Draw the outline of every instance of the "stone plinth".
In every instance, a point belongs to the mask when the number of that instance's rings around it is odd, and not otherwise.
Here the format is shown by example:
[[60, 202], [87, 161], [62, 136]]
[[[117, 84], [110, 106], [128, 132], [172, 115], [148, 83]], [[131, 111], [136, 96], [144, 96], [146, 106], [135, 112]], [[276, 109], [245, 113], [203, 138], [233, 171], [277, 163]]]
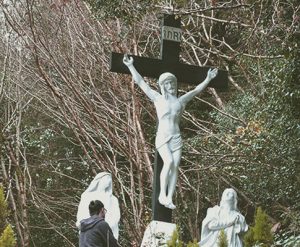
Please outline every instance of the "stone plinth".
[[166, 247], [167, 245], [167, 241], [170, 240], [173, 234], [176, 229], [176, 224], [169, 223], [160, 221], [153, 221], [147, 226], [142, 242], [141, 247]]

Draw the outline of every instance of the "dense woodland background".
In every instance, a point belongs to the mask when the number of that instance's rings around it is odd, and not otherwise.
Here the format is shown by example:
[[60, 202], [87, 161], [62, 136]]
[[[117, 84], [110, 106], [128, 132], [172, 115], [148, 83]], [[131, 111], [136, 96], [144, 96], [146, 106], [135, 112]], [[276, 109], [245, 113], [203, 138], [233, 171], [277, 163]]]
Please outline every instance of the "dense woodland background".
[[[156, 119], [154, 107], [133, 83], [130, 76], [109, 72], [110, 52], [114, 51], [158, 58], [160, 49], [160, 20], [162, 13], [172, 13], [181, 17], [183, 30], [181, 62], [202, 66], [212, 66], [229, 70], [229, 91], [219, 92], [209, 88], [188, 106], [181, 124], [184, 141], [184, 149], [175, 201], [177, 206], [173, 216], [175, 221], [180, 227], [180, 236], [186, 242], [193, 239], [200, 239], [201, 223], [208, 207], [218, 204], [223, 190], [230, 186], [238, 192], [240, 210], [250, 225], [257, 207], [261, 206], [276, 227], [275, 240], [277, 246], [289, 246], [282, 243], [300, 235], [300, 79], [300, 57], [299, 2], [295, 0], [233, 0], [229, 1], [205, 0], [200, 1], [174, 0], [110, 0], [73, 0], [1, 0], [0, 69], [0, 182], [4, 188], [4, 194], [10, 209], [10, 216], [6, 219], [13, 227], [19, 246], [77, 246], [78, 232], [75, 226], [77, 207], [81, 194], [97, 172], [108, 171], [113, 174], [114, 192], [121, 205], [120, 242], [123, 246], [136, 246], [140, 243], [146, 226], [151, 220], [151, 197], [153, 172], [155, 125]], [[153, 87], [157, 89], [156, 81], [148, 80]], [[189, 88], [181, 85], [180, 94]]]

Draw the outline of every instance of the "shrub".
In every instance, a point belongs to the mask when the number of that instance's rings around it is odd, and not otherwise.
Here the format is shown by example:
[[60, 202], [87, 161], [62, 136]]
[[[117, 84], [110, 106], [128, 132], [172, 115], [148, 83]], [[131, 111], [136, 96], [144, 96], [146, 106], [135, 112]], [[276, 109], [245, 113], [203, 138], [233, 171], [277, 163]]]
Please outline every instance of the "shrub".
[[5, 201], [4, 190], [2, 186], [0, 186], [0, 234], [4, 231], [6, 224], [6, 220], [9, 214], [8, 205], [7, 207], [7, 202]]
[[179, 239], [179, 234], [178, 227], [176, 227], [176, 229], [173, 233], [172, 237], [171, 238], [167, 243], [167, 246], [170, 247], [181, 247], [183, 246], [183, 242], [180, 240]]
[[244, 241], [245, 247], [251, 247], [259, 244], [259, 246], [266, 247], [270, 247], [273, 242], [273, 235], [271, 231], [271, 224], [268, 215], [260, 208], [262, 207], [258, 207], [258, 208], [255, 215], [255, 222], [254, 226], [250, 227], [250, 229], [246, 234], [244, 238]]
[[198, 242], [197, 244], [197, 240], [194, 239], [193, 242], [188, 242], [190, 243], [186, 244], [182, 241], [179, 238], [179, 232], [178, 227], [177, 227], [173, 234], [171, 238], [167, 243], [167, 246], [170, 247], [181, 247], [185, 246], [190, 247], [199, 247]]
[[199, 243], [198, 245], [197, 240], [193, 239], [195, 240], [193, 242], [189, 242], [187, 245], [187, 247], [199, 247]]
[[8, 224], [5, 229], [3, 233], [0, 238], [0, 247], [15, 247], [16, 245], [16, 241], [14, 235], [14, 233], [10, 224]]
[[224, 230], [222, 229], [220, 232], [218, 239], [218, 247], [228, 247], [228, 242], [226, 234]]
[[9, 212], [7, 202], [5, 201], [4, 190], [2, 186], [0, 186], [0, 247], [12, 247], [16, 246], [16, 239], [15, 239], [13, 230], [10, 224], [7, 224], [7, 217], [9, 216]]

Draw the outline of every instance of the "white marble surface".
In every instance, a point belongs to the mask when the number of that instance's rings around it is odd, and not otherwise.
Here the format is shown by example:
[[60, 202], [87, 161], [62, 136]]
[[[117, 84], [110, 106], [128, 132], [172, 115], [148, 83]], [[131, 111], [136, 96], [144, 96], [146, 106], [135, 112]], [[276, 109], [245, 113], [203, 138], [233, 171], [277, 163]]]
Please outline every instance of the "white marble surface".
[[222, 195], [221, 201], [219, 207], [218, 205], [208, 209], [207, 214], [205, 218], [202, 223], [201, 237], [201, 241], [199, 243], [199, 247], [214, 247], [218, 246], [218, 240], [221, 230], [224, 230], [228, 241], [228, 247], [242, 247], [243, 245], [241, 237], [241, 234], [248, 230], [248, 225], [246, 224], [245, 217], [238, 211], [237, 206], [237, 194], [235, 190], [231, 188], [227, 188], [229, 189], [225, 189]]
[[187, 103], [206, 88], [210, 81], [217, 76], [218, 70], [214, 69], [208, 71], [206, 79], [194, 89], [179, 97], [177, 97], [177, 78], [171, 73], [167, 72], [160, 75], [158, 82], [160, 89], [160, 93], [149, 86], [135, 68], [133, 58], [126, 55], [124, 55], [123, 62], [128, 68], [132, 75], [134, 81], [143, 91], [154, 104], [157, 114], [158, 120], [158, 124], [155, 143], [156, 148], [160, 155], [163, 161], [163, 167], [160, 176], [160, 183], [161, 191], [158, 199], [161, 204], [170, 209], [175, 209], [176, 207], [173, 202], [173, 196], [175, 189], [178, 175], [178, 171], [181, 158], [182, 148], [182, 141], [180, 132], [179, 123]]
[[103, 203], [105, 208], [107, 211], [105, 217], [105, 221], [108, 223], [112, 230], [115, 238], [118, 239], [119, 235], [119, 229], [120, 211], [118, 199], [112, 194], [112, 178], [110, 173], [104, 172], [100, 172], [102, 173], [97, 174], [86, 190], [82, 193], [80, 202], [78, 208], [76, 225], [79, 229], [81, 220], [90, 217], [88, 208], [90, 201], [95, 200], [99, 200]]
[[173, 234], [176, 229], [176, 224], [163, 222], [161, 221], [153, 221], [147, 226], [142, 242], [141, 247], [159, 247], [157, 246], [163, 247], [167, 247], [167, 241], [170, 240]]

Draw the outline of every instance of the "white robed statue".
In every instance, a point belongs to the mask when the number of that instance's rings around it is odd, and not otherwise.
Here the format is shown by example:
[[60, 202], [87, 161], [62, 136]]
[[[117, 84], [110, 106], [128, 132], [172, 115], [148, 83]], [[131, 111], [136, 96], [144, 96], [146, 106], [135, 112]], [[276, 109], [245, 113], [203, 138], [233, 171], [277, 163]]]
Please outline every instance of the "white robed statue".
[[225, 189], [222, 195], [220, 206], [215, 206], [207, 210], [207, 214], [205, 218], [202, 223], [201, 240], [199, 244], [200, 247], [214, 247], [218, 246], [218, 241], [221, 230], [224, 230], [227, 238], [228, 243], [228, 247], [243, 247], [241, 236], [241, 234], [248, 230], [248, 225], [246, 224], [245, 217], [238, 211], [237, 206], [237, 195], [236, 191], [231, 188], [227, 188], [229, 189]]
[[100, 172], [102, 173], [97, 174], [89, 186], [83, 193], [78, 207], [76, 227], [80, 228], [80, 221], [90, 217], [89, 212], [89, 203], [93, 200], [99, 200], [103, 203], [105, 208], [107, 211], [105, 217], [105, 221], [108, 223], [112, 230], [114, 237], [118, 240], [119, 233], [119, 229], [120, 211], [118, 199], [112, 194], [112, 178], [110, 173], [104, 172]]
[[155, 142], [155, 146], [163, 161], [163, 167], [160, 176], [160, 186], [161, 188], [158, 200], [164, 206], [171, 209], [175, 209], [172, 198], [175, 191], [176, 183], [178, 175], [178, 171], [182, 152], [182, 140], [180, 132], [179, 123], [185, 107], [190, 100], [204, 90], [211, 80], [216, 77], [218, 70], [214, 69], [208, 71], [206, 79], [196, 87], [196, 88], [177, 98], [177, 78], [172, 74], [167, 72], [160, 75], [158, 82], [160, 89], [160, 93], [150, 88], [149, 86], [135, 68], [133, 64], [134, 62], [133, 57], [129, 57], [124, 54], [123, 62], [128, 68], [132, 75], [135, 82], [143, 91], [154, 104], [156, 109], [158, 120], [158, 125]]

